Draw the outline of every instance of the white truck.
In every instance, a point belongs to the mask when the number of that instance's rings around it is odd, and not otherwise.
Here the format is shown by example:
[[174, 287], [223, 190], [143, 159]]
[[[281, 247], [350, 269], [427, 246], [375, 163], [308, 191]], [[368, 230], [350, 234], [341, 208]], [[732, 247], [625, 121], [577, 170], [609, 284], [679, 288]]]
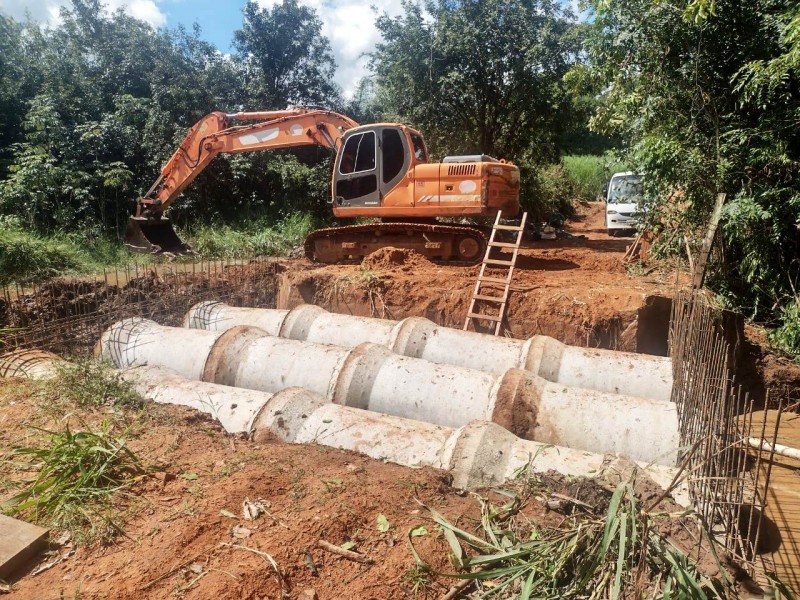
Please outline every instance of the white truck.
[[631, 172], [619, 172], [612, 175], [606, 193], [605, 215], [607, 232], [609, 236], [615, 236], [619, 232], [635, 230], [640, 222], [642, 214], [640, 207], [643, 192], [642, 181], [642, 174]]

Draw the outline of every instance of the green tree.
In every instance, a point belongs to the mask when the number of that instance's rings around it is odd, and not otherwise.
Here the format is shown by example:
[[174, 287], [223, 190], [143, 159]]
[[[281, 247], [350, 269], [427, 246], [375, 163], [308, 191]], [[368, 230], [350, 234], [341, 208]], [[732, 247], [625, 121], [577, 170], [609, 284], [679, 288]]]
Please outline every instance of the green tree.
[[[729, 198], [722, 223], [724, 260], [718, 263], [711, 283], [726, 299], [758, 319], [771, 319], [780, 305], [794, 302], [798, 273], [798, 219], [800, 215], [800, 60], [800, 8], [788, 0], [756, 0], [748, 3], [731, 0], [693, 0], [681, 5], [643, 0], [591, 0], [595, 20], [587, 45], [591, 66], [584, 74], [595, 88], [604, 90], [599, 108], [591, 123], [597, 130], [625, 137], [633, 161], [647, 173], [653, 205], [652, 220], [658, 223], [664, 213], [677, 210], [672, 193], [678, 190], [683, 214], [679, 223], [690, 236], [707, 220], [716, 192], [726, 192]], [[682, 239], [671, 231], [665, 239]]]
[[10, 146], [21, 139], [20, 131], [26, 110], [26, 102], [33, 96], [40, 81], [40, 71], [38, 63], [35, 59], [40, 49], [41, 37], [37, 28], [25, 26], [0, 14], [0, 179], [5, 175], [8, 164]]
[[570, 113], [570, 102], [563, 80], [580, 48], [580, 39], [570, 14], [565, 12], [559, 3], [548, 0], [525, 0], [517, 2], [502, 0], [438, 0], [424, 5], [404, 1], [404, 13], [394, 18], [384, 14], [376, 23], [384, 38], [371, 58], [377, 86], [385, 101], [385, 111], [401, 120], [407, 120], [424, 130], [434, 152], [481, 152], [513, 159], [539, 162], [556, 159], [559, 155], [558, 140]]
[[260, 8], [256, 1], [250, 0], [245, 7], [243, 28], [234, 33], [234, 43], [244, 66], [245, 85], [247, 89], [247, 101], [252, 110], [281, 109], [291, 105], [319, 105], [330, 106], [338, 100], [339, 92], [332, 79], [336, 67], [329, 42], [322, 34], [322, 23], [313, 9], [299, 4], [296, 0], [285, 0], [271, 8]]

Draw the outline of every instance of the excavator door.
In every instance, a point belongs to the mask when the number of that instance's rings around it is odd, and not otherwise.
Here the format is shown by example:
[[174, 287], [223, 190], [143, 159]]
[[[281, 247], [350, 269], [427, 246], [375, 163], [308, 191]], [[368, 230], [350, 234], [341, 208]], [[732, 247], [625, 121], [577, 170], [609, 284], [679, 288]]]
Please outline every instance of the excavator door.
[[368, 128], [359, 128], [347, 132], [337, 159], [334, 173], [333, 194], [336, 209], [365, 209], [381, 207], [384, 198], [402, 179], [411, 164], [411, 156], [404, 131], [397, 126], [377, 126]]

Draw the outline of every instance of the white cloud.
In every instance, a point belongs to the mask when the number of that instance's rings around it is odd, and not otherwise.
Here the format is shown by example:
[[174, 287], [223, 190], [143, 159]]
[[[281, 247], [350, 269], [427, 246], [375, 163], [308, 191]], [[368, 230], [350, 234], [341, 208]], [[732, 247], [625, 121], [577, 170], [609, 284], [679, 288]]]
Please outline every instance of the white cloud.
[[[59, 22], [59, 11], [61, 7], [69, 4], [69, 0], [0, 0], [0, 13], [8, 15], [18, 20], [23, 20], [28, 13], [32, 19], [45, 24], [54, 25]], [[105, 0], [106, 10], [112, 12], [120, 8], [135, 18], [140, 19], [155, 27], [163, 26], [166, 22], [166, 16], [160, 9], [156, 0]]]
[[[329, 39], [337, 65], [336, 80], [347, 96], [351, 96], [359, 80], [367, 74], [368, 60], [363, 54], [371, 52], [379, 41], [381, 36], [375, 25], [376, 17], [385, 12], [393, 16], [399, 15], [402, 10], [401, 0], [386, 0], [373, 2], [377, 12], [371, 8], [371, 4], [365, 0], [299, 0], [304, 4], [315, 9], [323, 25], [322, 33]], [[261, 7], [268, 8], [280, 3], [282, 0], [257, 0]]]

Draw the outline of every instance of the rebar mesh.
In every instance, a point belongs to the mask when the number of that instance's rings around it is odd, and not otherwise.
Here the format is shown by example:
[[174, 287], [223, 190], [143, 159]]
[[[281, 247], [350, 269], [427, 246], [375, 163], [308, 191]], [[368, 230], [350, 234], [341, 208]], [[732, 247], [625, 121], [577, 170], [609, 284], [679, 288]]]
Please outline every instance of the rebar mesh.
[[[732, 353], [724, 334], [720, 312], [709, 305], [702, 294], [689, 291], [678, 292], [674, 301], [670, 329], [670, 348], [673, 361], [673, 401], [677, 404], [681, 442], [680, 464], [687, 470], [690, 495], [700, 518], [713, 540], [719, 543], [753, 575], [755, 569], [777, 433], [784, 401], [776, 397], [757, 409], [752, 398], [737, 384], [731, 367]], [[774, 426], [767, 429], [767, 411], [771, 403], [778, 411]], [[750, 438], [769, 441], [769, 447], [759, 449], [751, 447]], [[765, 411], [762, 418], [753, 419], [758, 411]]]
[[218, 300], [234, 306], [275, 307], [277, 263], [273, 258], [254, 258], [172, 263], [162, 262], [133, 263], [88, 277], [59, 278], [40, 284], [13, 284], [0, 287], [0, 328], [11, 330], [0, 334], [0, 353], [23, 349], [47, 350], [63, 356], [89, 354], [104, 330], [114, 322], [131, 317], [149, 318], [166, 325], [179, 325], [186, 311], [193, 305], [206, 300]]

